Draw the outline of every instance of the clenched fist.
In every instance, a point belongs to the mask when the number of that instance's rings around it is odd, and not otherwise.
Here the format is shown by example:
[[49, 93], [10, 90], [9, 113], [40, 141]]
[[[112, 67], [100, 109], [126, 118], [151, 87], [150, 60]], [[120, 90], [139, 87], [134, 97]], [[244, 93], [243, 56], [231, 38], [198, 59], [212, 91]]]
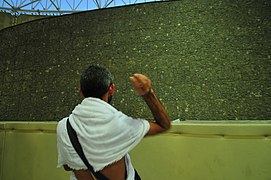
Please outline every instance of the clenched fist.
[[135, 90], [138, 94], [142, 96], [146, 94], [151, 91], [151, 82], [149, 78], [142, 74], [134, 74], [133, 76], [129, 78], [130, 81]]

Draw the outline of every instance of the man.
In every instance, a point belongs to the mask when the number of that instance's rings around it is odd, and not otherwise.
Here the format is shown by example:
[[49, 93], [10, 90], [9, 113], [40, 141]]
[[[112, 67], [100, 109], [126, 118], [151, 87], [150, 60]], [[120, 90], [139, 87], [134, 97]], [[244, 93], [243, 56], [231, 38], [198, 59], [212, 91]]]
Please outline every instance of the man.
[[80, 84], [80, 93], [84, 98], [81, 104], [77, 105], [69, 116], [63, 119], [58, 123], [57, 130], [58, 152], [58, 167], [64, 166], [65, 170], [72, 170], [74, 174], [72, 174], [71, 179], [86, 180], [96, 179], [87, 168], [74, 149], [71, 143], [67, 132], [66, 123], [68, 118], [73, 129], [75, 130], [88, 162], [92, 165], [95, 172], [99, 172], [111, 180], [131, 180], [138, 179], [137, 174], [132, 165], [128, 152], [134, 148], [144, 137], [158, 134], [164, 132], [170, 128], [170, 121], [167, 113], [161, 103], [156, 96], [151, 86], [151, 82], [149, 78], [141, 74], [135, 74], [129, 79], [136, 92], [141, 96], [148, 106], [154, 117], [155, 121], [149, 121], [142, 119], [135, 119], [126, 115], [112, 107], [110, 104], [115, 88], [111, 74], [108, 70], [101, 66], [97, 65], [92, 65], [81, 75]]

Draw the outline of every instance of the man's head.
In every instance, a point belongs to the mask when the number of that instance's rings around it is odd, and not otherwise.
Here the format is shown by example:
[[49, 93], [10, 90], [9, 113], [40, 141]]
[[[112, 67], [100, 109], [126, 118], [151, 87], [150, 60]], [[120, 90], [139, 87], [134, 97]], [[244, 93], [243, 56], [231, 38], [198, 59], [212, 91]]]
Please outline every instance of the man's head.
[[114, 92], [114, 88], [113, 79], [111, 73], [105, 68], [99, 65], [92, 65], [82, 73], [80, 81], [80, 90], [82, 94], [85, 98], [89, 97], [93, 97], [102, 99], [108, 101], [106, 102], [110, 102], [110, 101]]

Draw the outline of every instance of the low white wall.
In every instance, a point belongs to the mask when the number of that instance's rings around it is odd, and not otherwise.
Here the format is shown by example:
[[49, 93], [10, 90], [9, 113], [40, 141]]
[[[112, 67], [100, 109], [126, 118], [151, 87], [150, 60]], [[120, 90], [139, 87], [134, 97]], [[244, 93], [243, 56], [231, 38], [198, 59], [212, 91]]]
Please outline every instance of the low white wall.
[[[158, 136], [145, 138], [131, 153], [132, 159], [135, 166], [144, 180], [174, 180], [178, 179], [187, 180], [270, 180], [271, 176], [271, 121], [246, 121], [240, 122], [236, 121], [232, 122], [206, 122], [190, 121], [188, 122], [182, 122], [173, 126], [170, 132]], [[0, 179], [7, 180], [19, 179], [22, 180], [28, 180], [69, 179], [69, 174], [62, 169], [56, 169], [57, 157], [55, 127], [56, 129], [56, 122], [2, 122], [0, 125], [0, 152], [1, 156], [0, 169]]]

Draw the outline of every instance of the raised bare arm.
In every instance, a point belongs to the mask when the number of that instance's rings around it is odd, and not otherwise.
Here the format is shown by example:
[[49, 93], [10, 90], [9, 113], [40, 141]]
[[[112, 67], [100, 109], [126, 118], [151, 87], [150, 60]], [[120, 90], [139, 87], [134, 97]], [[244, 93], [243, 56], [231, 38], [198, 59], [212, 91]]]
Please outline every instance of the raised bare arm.
[[134, 74], [133, 76], [129, 78], [130, 81], [132, 85], [136, 91], [140, 96], [142, 96], [152, 113], [154, 117], [154, 121], [149, 121], [150, 123], [150, 129], [146, 135], [153, 135], [158, 134], [164, 132], [170, 128], [171, 126], [168, 114], [167, 113], [161, 102], [160, 102], [151, 86], [151, 82], [149, 78], [142, 74]]

